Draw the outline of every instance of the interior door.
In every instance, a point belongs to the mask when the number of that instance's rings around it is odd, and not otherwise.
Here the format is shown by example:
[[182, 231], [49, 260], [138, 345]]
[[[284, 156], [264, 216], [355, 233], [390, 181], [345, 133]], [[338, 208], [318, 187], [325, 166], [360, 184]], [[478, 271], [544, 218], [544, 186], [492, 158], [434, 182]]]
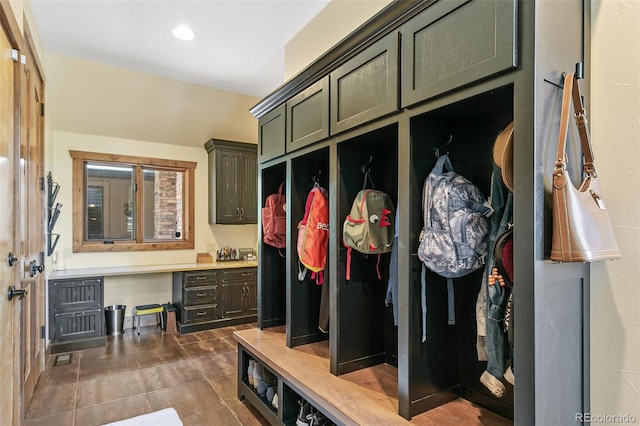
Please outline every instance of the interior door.
[[20, 364], [15, 357], [14, 336], [20, 336], [16, 332], [21, 326], [15, 319], [17, 303], [16, 299], [8, 300], [7, 291], [10, 285], [19, 285], [18, 262], [10, 253], [17, 253], [15, 212], [16, 208], [15, 173], [16, 175], [14, 139], [16, 116], [14, 108], [15, 102], [15, 73], [18, 68], [12, 59], [11, 53], [12, 47], [5, 29], [4, 21], [0, 20], [0, 178], [3, 188], [0, 192], [0, 355], [0, 387], [2, 394], [0, 401], [0, 425], [18, 424], [20, 417], [18, 409], [21, 405], [19, 387], [13, 377], [19, 377]]
[[22, 324], [21, 343], [22, 378], [23, 382], [22, 388], [24, 405], [23, 412], [27, 408], [40, 375], [44, 368], [45, 360], [44, 338], [41, 329], [45, 324], [45, 286], [43, 270], [45, 252], [44, 231], [45, 210], [44, 195], [43, 141], [41, 105], [42, 79], [33, 59], [33, 54], [29, 53], [26, 58], [26, 64], [23, 71], [24, 97], [23, 102], [20, 163], [21, 169], [20, 178], [22, 214], [20, 215], [22, 248], [25, 261], [24, 273], [22, 279], [22, 288], [28, 290], [21, 304], [21, 320]]

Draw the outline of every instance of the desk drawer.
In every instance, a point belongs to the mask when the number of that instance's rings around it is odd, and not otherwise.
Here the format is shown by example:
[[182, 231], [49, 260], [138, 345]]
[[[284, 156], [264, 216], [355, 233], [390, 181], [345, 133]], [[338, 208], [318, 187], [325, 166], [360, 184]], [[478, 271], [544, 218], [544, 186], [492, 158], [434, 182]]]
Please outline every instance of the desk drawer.
[[186, 286], [203, 285], [204, 283], [208, 284], [216, 282], [216, 271], [201, 271], [199, 272], [185, 272], [183, 276], [184, 284]]
[[209, 321], [217, 319], [217, 304], [209, 304], [207, 305], [202, 305], [190, 307], [185, 307], [183, 312], [184, 314], [183, 323], [191, 323], [198, 322]]
[[189, 287], [184, 289], [184, 301], [185, 305], [200, 304], [215, 302], [217, 297], [217, 287], [215, 284], [214, 286], [198, 287]]
[[249, 281], [257, 279], [257, 269], [232, 269], [228, 270], [219, 271], [220, 282], [237, 281]]

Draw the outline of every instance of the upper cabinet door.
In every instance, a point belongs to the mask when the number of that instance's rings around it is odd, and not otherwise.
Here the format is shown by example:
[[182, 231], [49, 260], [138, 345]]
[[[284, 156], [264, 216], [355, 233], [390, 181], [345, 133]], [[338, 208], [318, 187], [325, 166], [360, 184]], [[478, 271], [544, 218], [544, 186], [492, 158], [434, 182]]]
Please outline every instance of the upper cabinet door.
[[277, 108], [271, 111], [259, 119], [259, 132], [258, 159], [260, 163], [279, 156], [285, 154], [286, 104], [282, 104]]
[[342, 65], [330, 74], [331, 110], [330, 114], [331, 126], [331, 135], [341, 132], [398, 110], [398, 86], [399, 82], [398, 69], [398, 33], [393, 31]]
[[287, 120], [286, 151], [291, 152], [295, 150], [326, 138], [329, 136], [329, 77], [327, 76], [306, 89], [289, 100], [286, 104], [287, 111], [286, 114]]
[[408, 22], [401, 28], [402, 36], [402, 107], [406, 107], [491, 76], [517, 67], [517, 9], [515, 0], [449, 0], [439, 1]]

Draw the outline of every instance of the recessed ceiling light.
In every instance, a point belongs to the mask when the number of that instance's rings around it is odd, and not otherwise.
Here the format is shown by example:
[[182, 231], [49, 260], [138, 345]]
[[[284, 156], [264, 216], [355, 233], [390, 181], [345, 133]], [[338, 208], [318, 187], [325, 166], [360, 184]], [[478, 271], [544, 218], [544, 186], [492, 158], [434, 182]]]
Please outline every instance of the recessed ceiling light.
[[192, 40], [195, 36], [195, 34], [193, 30], [186, 26], [178, 26], [172, 30], [172, 32], [176, 38], [177, 38], [181, 40]]

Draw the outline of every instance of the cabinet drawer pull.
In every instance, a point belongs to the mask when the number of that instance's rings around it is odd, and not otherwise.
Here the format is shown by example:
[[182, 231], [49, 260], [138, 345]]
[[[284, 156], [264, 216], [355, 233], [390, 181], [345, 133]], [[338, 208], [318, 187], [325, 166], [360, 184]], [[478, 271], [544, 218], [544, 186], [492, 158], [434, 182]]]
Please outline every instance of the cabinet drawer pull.
[[208, 277], [204, 276], [198, 276], [197, 275], [196, 280], [204, 280]]
[[200, 293], [195, 294], [199, 297], [207, 296], [206, 295], [206, 293], [204, 292]]
[[244, 272], [243, 271], [242, 276], [251, 276], [252, 273], [248, 272]]
[[206, 315], [206, 312], [197, 312], [196, 315], [198, 316], [202, 316]]

